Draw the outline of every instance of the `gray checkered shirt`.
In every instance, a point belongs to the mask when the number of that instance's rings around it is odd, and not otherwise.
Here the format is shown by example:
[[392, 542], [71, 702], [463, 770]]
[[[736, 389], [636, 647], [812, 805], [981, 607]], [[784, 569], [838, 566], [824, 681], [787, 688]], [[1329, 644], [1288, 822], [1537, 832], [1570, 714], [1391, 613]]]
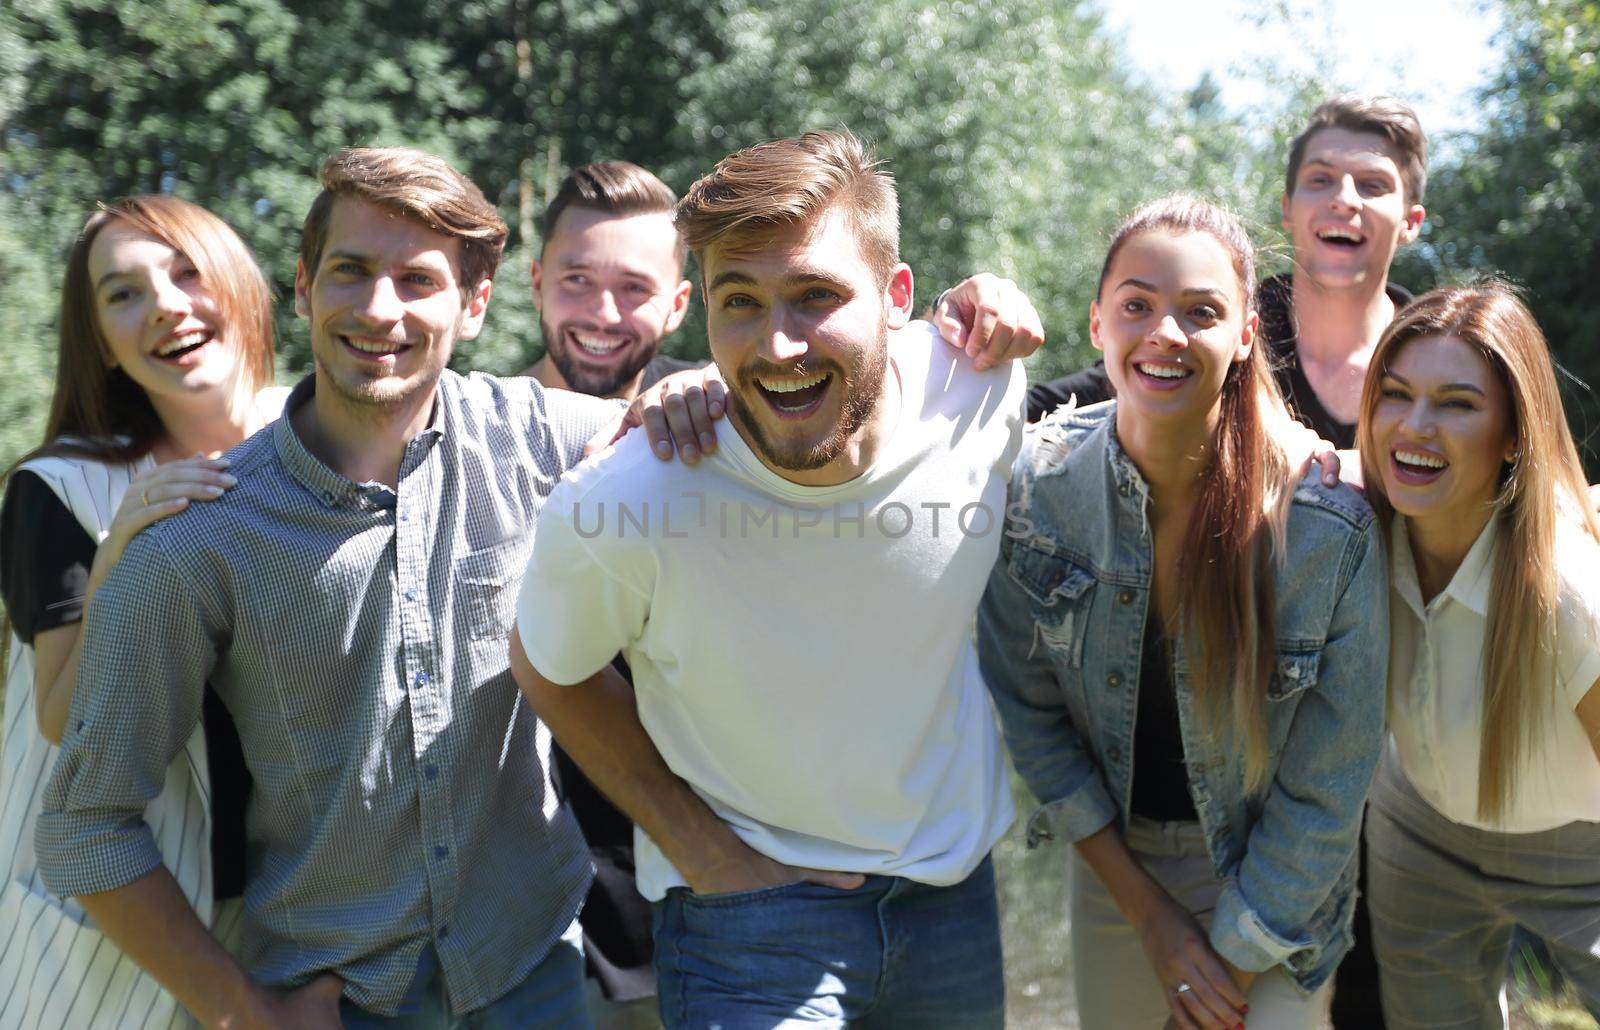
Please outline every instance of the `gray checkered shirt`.
[[[239, 483], [220, 498], [153, 525], [131, 543], [92, 603], [72, 715], [35, 838], [40, 867], [49, 888], [66, 897], [118, 888], [154, 869], [161, 859], [141, 813], [200, 716], [203, 685], [210, 681], [236, 721], [255, 786], [247, 818], [249, 853], [242, 962], [253, 977], [269, 987], [293, 986], [329, 969], [348, 981], [347, 998], [372, 1011], [393, 1014], [405, 996], [426, 945], [435, 947], [456, 1012], [482, 1007], [521, 982], [573, 920], [588, 887], [588, 855], [575, 822], [554, 796], [548, 774], [549, 735], [525, 706], [509, 674], [507, 640], [535, 517], [562, 472], [580, 460], [583, 443], [619, 410], [617, 403], [542, 388], [532, 380], [444, 373], [433, 424], [405, 447], [397, 489], [348, 481], [312, 457], [284, 417], [230, 453]], [[310, 399], [313, 379], [297, 385], [285, 412]]]

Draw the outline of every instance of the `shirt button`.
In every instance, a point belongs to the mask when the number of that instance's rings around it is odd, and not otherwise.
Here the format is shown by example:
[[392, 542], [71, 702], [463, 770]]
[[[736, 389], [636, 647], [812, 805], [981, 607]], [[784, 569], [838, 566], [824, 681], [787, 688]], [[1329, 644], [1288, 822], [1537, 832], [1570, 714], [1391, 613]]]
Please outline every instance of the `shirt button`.
[[1130, 604], [1134, 598], [1133, 592], [1129, 590], [1123, 590], [1118, 594], [1118, 598], [1119, 603], [1126, 605]]
[[440, 926], [436, 936], [440, 941], [447, 939], [450, 933], [450, 927], [446, 924]]
[[430, 682], [430, 678], [426, 672], [420, 672], [416, 675], [414, 683], [418, 686], [425, 686]]
[[438, 776], [438, 766], [430, 764], [424, 768], [424, 772], [425, 778], [431, 781], [436, 780]]
[[1122, 683], [1122, 677], [1117, 673], [1111, 673], [1106, 677], [1105, 681], [1107, 685], [1113, 688], [1119, 687]]
[[408, 521], [409, 517], [408, 511], [403, 510], [399, 512], [399, 517], [400, 521], [404, 522]]
[[434, 858], [441, 860], [447, 857], [449, 850], [447, 846], [441, 845], [436, 845], [434, 848]]
[[405, 589], [403, 596], [408, 601], [415, 601], [418, 595], [417, 589], [413, 587], [409, 587]]
[[1112, 745], [1108, 750], [1108, 756], [1111, 760], [1116, 761], [1120, 760], [1121, 754], [1120, 746]]

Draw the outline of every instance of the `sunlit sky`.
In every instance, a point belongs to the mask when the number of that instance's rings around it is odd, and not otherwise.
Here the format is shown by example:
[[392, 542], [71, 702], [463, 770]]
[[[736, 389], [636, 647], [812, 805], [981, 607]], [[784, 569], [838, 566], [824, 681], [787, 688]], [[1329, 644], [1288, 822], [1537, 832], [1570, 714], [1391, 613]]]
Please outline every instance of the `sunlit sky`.
[[1473, 94], [1500, 65], [1500, 52], [1492, 39], [1500, 23], [1499, 5], [1475, 0], [1323, 0], [1320, 4], [1290, 3], [1297, 15], [1264, 29], [1252, 20], [1265, 5], [1261, 0], [1101, 0], [1109, 28], [1121, 34], [1132, 62], [1157, 84], [1170, 89], [1189, 89], [1208, 67], [1221, 85], [1223, 102], [1231, 111], [1273, 105], [1260, 84], [1243, 71], [1258, 54], [1272, 54], [1280, 66], [1310, 72], [1316, 65], [1308, 51], [1337, 54], [1340, 83], [1363, 91], [1392, 93], [1412, 104], [1429, 134], [1476, 128], [1478, 116]]

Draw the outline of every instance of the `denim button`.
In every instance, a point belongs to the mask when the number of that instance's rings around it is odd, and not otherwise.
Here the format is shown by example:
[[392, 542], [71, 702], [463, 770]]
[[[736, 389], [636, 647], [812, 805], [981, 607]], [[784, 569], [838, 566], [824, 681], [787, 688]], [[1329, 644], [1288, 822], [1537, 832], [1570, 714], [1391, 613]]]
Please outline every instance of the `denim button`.
[[1108, 753], [1109, 758], [1114, 761], [1120, 760], [1121, 755], [1121, 751], [1120, 747], [1116, 745], [1109, 746]]
[[1126, 483], [1124, 483], [1119, 486], [1118, 491], [1119, 495], [1123, 497], [1128, 497], [1131, 492], [1131, 487]]
[[1107, 685], [1114, 688], [1119, 687], [1122, 683], [1122, 677], [1117, 673], [1113, 672], [1107, 676], [1105, 681]]
[[437, 938], [442, 941], [448, 938], [450, 931], [448, 924], [444, 925], [441, 925], [437, 932]]
[[1119, 603], [1126, 605], [1130, 604], [1134, 598], [1134, 593], [1129, 590], [1123, 590], [1118, 594], [1118, 598]]
[[447, 846], [441, 845], [436, 845], [434, 848], [434, 857], [441, 860], [448, 856], [449, 850]]

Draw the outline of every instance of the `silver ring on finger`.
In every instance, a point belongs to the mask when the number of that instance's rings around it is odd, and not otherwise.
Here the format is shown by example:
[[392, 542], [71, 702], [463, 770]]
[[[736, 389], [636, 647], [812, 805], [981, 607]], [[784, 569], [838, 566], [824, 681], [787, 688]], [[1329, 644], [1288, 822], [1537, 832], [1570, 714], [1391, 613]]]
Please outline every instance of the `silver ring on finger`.
[[1179, 982], [1175, 989], [1175, 994], [1181, 995], [1192, 991], [1191, 985], [1186, 982]]

